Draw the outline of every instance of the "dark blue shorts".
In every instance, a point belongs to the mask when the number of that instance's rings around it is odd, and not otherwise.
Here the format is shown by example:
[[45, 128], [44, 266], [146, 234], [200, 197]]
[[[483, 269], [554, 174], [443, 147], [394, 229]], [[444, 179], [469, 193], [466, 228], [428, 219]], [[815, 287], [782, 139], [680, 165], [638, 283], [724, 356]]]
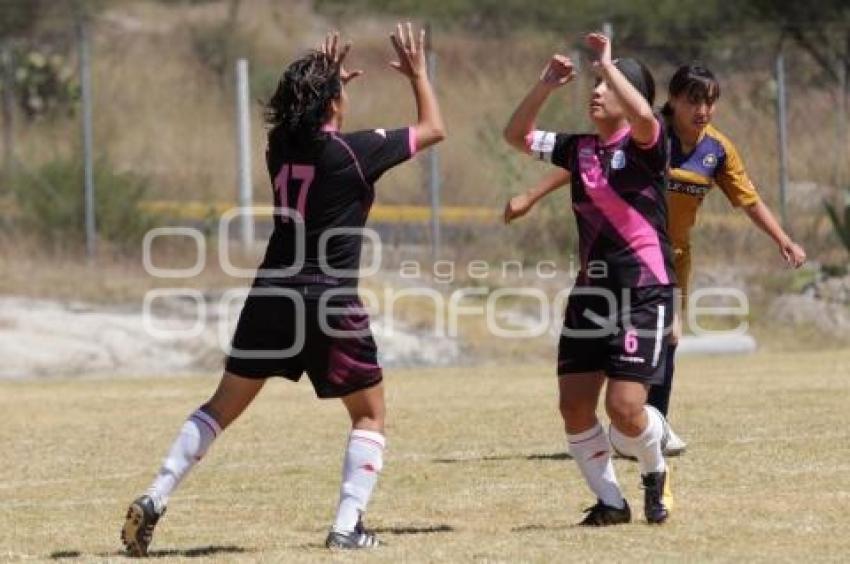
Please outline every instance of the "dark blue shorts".
[[313, 286], [288, 287], [253, 287], [241, 312], [230, 350], [225, 362], [225, 369], [235, 375], [250, 378], [266, 378], [277, 375], [297, 382], [306, 371], [319, 398], [342, 397], [382, 382], [382, 371], [377, 360], [377, 347], [369, 326], [369, 318], [359, 299], [353, 295], [323, 299], [324, 288]]

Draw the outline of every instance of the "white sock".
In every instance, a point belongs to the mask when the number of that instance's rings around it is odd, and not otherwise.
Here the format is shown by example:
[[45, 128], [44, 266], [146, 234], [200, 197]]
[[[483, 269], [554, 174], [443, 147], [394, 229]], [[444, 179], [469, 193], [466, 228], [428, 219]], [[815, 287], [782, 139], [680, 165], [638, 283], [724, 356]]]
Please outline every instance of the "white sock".
[[383, 451], [385, 447], [385, 438], [381, 433], [356, 429], [351, 432], [348, 443], [344, 463], [339, 505], [333, 529], [342, 532], [348, 532], [353, 531], [361, 515], [365, 511], [383, 465]]
[[607, 505], [619, 508], [624, 508], [624, 499], [617, 480], [611, 460], [611, 452], [609, 442], [602, 426], [597, 422], [595, 426], [586, 431], [576, 434], [567, 434], [569, 452], [577, 463], [587, 483], [598, 499]]
[[610, 428], [610, 439], [612, 444], [620, 453], [637, 458], [640, 469], [642, 475], [655, 472], [662, 472], [666, 470], [666, 463], [662, 453], [661, 442], [663, 434], [663, 416], [655, 409], [645, 405], [645, 410], [647, 414], [647, 427], [636, 437], [628, 437], [620, 431], [612, 424]]
[[203, 411], [199, 409], [190, 415], [182, 427], [159, 471], [146, 493], [152, 498], [159, 512], [167, 505], [169, 497], [192, 468], [206, 453], [214, 439], [221, 433], [221, 429], [215, 419]]

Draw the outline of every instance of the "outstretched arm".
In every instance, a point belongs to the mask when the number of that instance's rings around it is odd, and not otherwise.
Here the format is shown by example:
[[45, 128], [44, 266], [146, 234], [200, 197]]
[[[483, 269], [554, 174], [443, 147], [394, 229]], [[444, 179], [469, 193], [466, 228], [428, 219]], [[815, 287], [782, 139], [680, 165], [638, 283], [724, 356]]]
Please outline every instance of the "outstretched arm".
[[567, 184], [571, 177], [569, 171], [559, 168], [547, 175], [526, 192], [510, 199], [506, 205], [504, 212], [504, 220], [507, 225], [512, 221], [527, 214], [536, 203], [548, 194]]
[[424, 45], [425, 37], [425, 29], [420, 30], [418, 40], [415, 36], [411, 23], [407, 22], [406, 27], [399, 23], [396, 32], [391, 35], [391, 41], [399, 60], [390, 63], [391, 66], [407, 77], [411, 82], [416, 102], [418, 117], [418, 123], [414, 126], [417, 151], [440, 142], [445, 138], [445, 128], [437, 99], [427, 74], [427, 63]]
[[569, 58], [562, 55], [555, 54], [544, 69], [539, 79], [518, 106], [511, 117], [504, 131], [504, 138], [511, 146], [522, 152], [530, 153], [526, 137], [534, 130], [534, 123], [543, 105], [551, 92], [570, 81], [575, 75], [573, 63]]
[[778, 246], [783, 257], [788, 264], [795, 268], [799, 268], [806, 261], [806, 254], [803, 248], [789, 237], [781, 227], [769, 209], [762, 201], [758, 202], [744, 208], [744, 210], [753, 223], [772, 238]]
[[640, 145], [644, 146], [653, 144], [657, 139], [660, 127], [654, 115], [650, 104], [613, 63], [611, 57], [611, 43], [607, 37], [598, 33], [591, 33], [586, 38], [587, 45], [597, 53], [597, 60], [593, 65], [599, 75], [614, 92], [620, 100], [631, 127], [631, 137]]

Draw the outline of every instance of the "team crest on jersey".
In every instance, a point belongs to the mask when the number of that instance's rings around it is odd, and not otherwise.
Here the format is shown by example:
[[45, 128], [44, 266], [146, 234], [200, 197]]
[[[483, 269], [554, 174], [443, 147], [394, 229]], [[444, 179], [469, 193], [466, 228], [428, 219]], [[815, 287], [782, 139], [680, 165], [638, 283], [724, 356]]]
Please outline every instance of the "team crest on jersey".
[[626, 164], [626, 157], [624, 151], [618, 149], [613, 153], [611, 161], [611, 165], [614, 170], [620, 170], [624, 168]]
[[717, 165], [717, 159], [716, 155], [712, 153], [708, 153], [702, 160], [702, 164], [704, 167], [711, 168]]

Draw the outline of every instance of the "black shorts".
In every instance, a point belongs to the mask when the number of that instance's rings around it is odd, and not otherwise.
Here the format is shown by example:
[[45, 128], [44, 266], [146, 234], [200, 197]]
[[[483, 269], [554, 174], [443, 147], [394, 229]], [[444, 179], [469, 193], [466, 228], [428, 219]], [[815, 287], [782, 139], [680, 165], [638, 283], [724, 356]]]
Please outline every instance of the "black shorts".
[[558, 376], [565, 376], [575, 373], [603, 371], [608, 377], [638, 381], [650, 385], [663, 382], [664, 364], [674, 313], [674, 286], [650, 286], [615, 291], [594, 287], [577, 287], [570, 293], [558, 349]]
[[369, 326], [369, 318], [353, 288], [347, 296], [337, 296], [327, 300], [326, 287], [304, 286], [300, 287], [253, 287], [241, 312], [230, 350], [225, 362], [225, 369], [235, 375], [250, 378], [264, 378], [280, 376], [297, 382], [305, 370], [319, 398], [343, 397], [354, 392], [374, 386], [382, 381], [382, 371], [377, 360], [377, 348]]

